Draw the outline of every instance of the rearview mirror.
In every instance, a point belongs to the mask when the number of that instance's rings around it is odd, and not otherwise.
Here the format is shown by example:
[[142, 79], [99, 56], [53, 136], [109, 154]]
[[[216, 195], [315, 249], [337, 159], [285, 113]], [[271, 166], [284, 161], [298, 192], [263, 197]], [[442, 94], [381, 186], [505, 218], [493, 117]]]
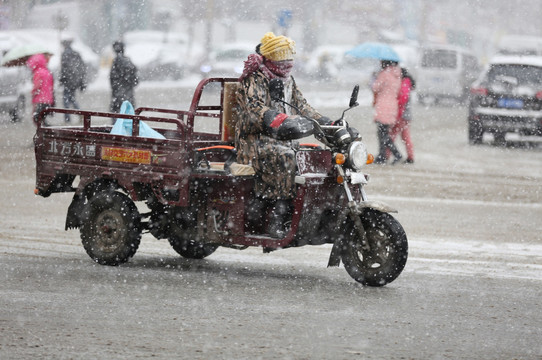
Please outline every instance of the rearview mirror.
[[357, 101], [358, 97], [359, 89], [359, 85], [355, 85], [354, 89], [353, 89], [349, 104], [350, 109], [351, 108], [359, 105]]

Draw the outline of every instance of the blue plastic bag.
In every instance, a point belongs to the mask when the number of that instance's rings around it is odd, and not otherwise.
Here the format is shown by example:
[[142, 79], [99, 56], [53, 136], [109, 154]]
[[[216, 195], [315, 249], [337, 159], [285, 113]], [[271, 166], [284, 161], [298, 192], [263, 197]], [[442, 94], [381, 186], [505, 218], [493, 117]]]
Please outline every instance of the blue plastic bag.
[[[133, 131], [132, 120], [126, 119], [118, 118], [115, 123], [110, 133], [112, 134], [121, 135], [131, 136]], [[161, 134], [142, 121], [139, 121], [139, 136], [152, 138], [165, 139], [165, 137]], [[134, 115], [135, 113], [133, 106], [129, 101], [125, 100], [122, 104], [120, 110], [120, 114], [129, 114]]]

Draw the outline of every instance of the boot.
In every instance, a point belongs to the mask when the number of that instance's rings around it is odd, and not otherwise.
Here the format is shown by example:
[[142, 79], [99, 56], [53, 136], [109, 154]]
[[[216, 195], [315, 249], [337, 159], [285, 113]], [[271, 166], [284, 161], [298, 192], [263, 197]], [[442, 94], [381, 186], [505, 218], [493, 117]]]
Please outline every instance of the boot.
[[291, 204], [291, 200], [277, 200], [273, 207], [271, 217], [268, 228], [268, 232], [271, 237], [278, 238], [283, 238], [287, 232], [287, 228], [286, 223], [288, 223]]
[[256, 197], [249, 203], [247, 210], [246, 218], [248, 222], [252, 224], [253, 223], [261, 222], [261, 221], [264, 216], [264, 211], [266, 206], [266, 202], [263, 199]]

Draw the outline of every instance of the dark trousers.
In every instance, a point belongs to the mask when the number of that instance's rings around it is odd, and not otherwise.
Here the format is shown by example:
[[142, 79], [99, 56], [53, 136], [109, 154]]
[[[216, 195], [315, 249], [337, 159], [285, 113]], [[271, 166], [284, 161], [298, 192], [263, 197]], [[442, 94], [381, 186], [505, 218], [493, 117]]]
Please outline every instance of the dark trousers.
[[[33, 120], [36, 126], [39, 120], [39, 116], [40, 112], [52, 106], [52, 104], [38, 103], [36, 104], [34, 104], [33, 111]], [[47, 122], [45, 120], [43, 125], [48, 126]], [[50, 116], [50, 114], [49, 114], [45, 116]]]
[[380, 147], [378, 156], [377, 157], [376, 162], [380, 162], [382, 163], [386, 161], [386, 150], [389, 149], [396, 159], [401, 159], [402, 155], [396, 147], [390, 136], [390, 126], [377, 122], [378, 131], [379, 147]]
[[[63, 93], [63, 102], [64, 108], [69, 109], [67, 108], [79, 109], [79, 106], [76, 100], [76, 89], [72, 89], [68, 88], [65, 87]], [[68, 122], [70, 121], [70, 116], [69, 114], [65, 114], [65, 121]]]

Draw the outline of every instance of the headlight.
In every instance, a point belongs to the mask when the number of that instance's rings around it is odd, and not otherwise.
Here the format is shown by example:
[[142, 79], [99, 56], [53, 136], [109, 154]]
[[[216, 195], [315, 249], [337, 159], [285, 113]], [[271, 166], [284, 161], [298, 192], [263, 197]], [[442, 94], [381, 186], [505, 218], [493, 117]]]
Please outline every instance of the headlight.
[[348, 154], [348, 165], [355, 170], [360, 170], [367, 162], [368, 152], [366, 146], [360, 141], [354, 141], [349, 145]]

